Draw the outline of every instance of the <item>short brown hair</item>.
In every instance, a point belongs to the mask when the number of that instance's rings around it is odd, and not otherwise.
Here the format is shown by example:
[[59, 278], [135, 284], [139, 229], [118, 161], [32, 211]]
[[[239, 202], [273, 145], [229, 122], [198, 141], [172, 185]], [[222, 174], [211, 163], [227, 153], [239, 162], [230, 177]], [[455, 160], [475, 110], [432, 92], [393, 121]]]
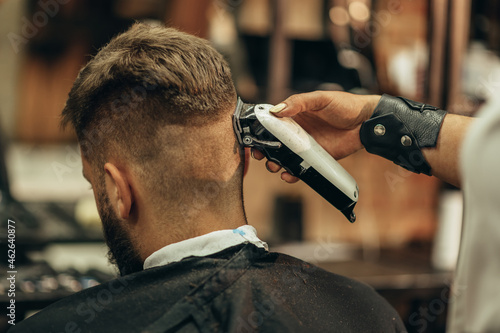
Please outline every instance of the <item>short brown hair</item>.
[[[103, 181], [102, 165], [111, 154], [119, 154], [142, 166], [144, 179], [159, 191], [159, 197], [167, 190], [159, 188], [168, 171], [165, 165], [170, 158], [164, 150], [177, 143], [169, 142], [161, 134], [165, 125], [177, 125], [194, 128], [216, 122], [222, 118], [230, 120], [230, 114], [236, 103], [236, 94], [227, 62], [206, 40], [181, 32], [175, 29], [136, 23], [128, 30], [112, 39], [80, 72], [71, 90], [62, 114], [62, 127], [70, 124], [74, 127], [84, 156]], [[231, 133], [226, 133], [221, 139], [227, 141]], [[217, 168], [220, 163], [213, 165], [212, 170]], [[232, 130], [224, 125], [224, 130]]]
[[[221, 55], [205, 40], [179, 31], [175, 29], [136, 23], [130, 29], [111, 40], [80, 72], [71, 90], [62, 114], [62, 126], [72, 123], [85, 155], [89, 151], [101, 153], [104, 139], [126, 140], [128, 135], [137, 131], [150, 132], [161, 124], [206, 121], [218, 117], [222, 111], [234, 105], [236, 97], [229, 67]], [[134, 135], [135, 140], [145, 135]]]

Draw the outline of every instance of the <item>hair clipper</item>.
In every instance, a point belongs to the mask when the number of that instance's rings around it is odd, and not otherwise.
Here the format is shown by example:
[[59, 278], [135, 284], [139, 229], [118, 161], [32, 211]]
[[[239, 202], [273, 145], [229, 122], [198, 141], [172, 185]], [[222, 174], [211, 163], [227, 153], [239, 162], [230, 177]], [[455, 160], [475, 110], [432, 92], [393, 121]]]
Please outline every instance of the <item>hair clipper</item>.
[[257, 149], [265, 155], [267, 159], [276, 163], [283, 167], [286, 171], [302, 180], [330, 203], [343, 213], [351, 223], [356, 219], [353, 209], [358, 200], [358, 187], [356, 182], [350, 174], [305, 131], [292, 118], [279, 118], [268, 112], [272, 105], [266, 104], [244, 104], [239, 97], [233, 117], [233, 126], [240, 145]]

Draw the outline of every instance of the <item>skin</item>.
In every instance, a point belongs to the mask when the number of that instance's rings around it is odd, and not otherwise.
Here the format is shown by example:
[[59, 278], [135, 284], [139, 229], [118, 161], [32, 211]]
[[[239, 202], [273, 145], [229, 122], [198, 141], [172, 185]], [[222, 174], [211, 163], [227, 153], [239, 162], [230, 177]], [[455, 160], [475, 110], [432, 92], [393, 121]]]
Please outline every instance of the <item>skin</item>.
[[[363, 148], [359, 136], [359, 131], [362, 123], [370, 118], [374, 111], [381, 96], [375, 95], [358, 95], [342, 92], [315, 91], [315, 92], [293, 95], [274, 107], [274, 110], [282, 110], [274, 114], [278, 117], [293, 117], [305, 130], [311, 134], [322, 147], [336, 159], [341, 159]], [[422, 149], [423, 154], [432, 169], [432, 174], [442, 180], [460, 188], [460, 179], [459, 156], [464, 137], [468, 128], [474, 120], [470, 117], [447, 114], [444, 119], [436, 147]], [[284, 171], [280, 178], [289, 183], [296, 183], [299, 179]], [[281, 167], [273, 162], [267, 161], [266, 166], [269, 171], [275, 173], [280, 171]], [[252, 150], [252, 156], [260, 161], [265, 156], [257, 150]]]
[[[105, 179], [104, 184], [100, 184], [87, 159], [82, 154], [83, 176], [91, 184], [94, 190], [94, 195], [103, 226], [106, 241], [110, 250], [110, 261], [118, 266], [121, 276], [142, 270], [142, 266], [145, 259], [154, 252], [170, 244], [218, 230], [231, 229], [247, 224], [241, 199], [237, 198], [241, 202], [227, 202], [226, 206], [214, 208], [213, 205], [206, 205], [196, 211], [196, 219], [183, 218], [175, 211], [166, 211], [160, 216], [152, 203], [152, 195], [144, 187], [134, 164], [127, 158], [116, 156], [108, 157], [108, 162], [102, 166], [105, 173]], [[239, 164], [244, 163], [244, 174], [248, 166], [249, 154], [246, 150], [244, 155], [236, 151], [226, 163], [233, 167], [225, 169], [235, 172]], [[225, 213], [223, 219], [219, 210], [223, 208]], [[164, 216], [170, 216], [167, 221]]]

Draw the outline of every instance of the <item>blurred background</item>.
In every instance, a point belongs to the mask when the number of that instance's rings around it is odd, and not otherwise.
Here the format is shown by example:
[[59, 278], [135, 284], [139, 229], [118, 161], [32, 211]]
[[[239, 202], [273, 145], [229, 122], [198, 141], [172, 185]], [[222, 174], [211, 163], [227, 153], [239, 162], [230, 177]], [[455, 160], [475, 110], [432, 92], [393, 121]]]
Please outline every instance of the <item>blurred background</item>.
[[[74, 133], [59, 130], [59, 115], [78, 71], [111, 37], [124, 30], [136, 20], [172, 26], [210, 40], [229, 61], [239, 96], [248, 103], [277, 103], [291, 94], [316, 90], [341, 90], [359, 94], [386, 93], [425, 102], [456, 113], [473, 116], [500, 83], [500, 2], [490, 0], [209, 0], [0, 0], [0, 235], [1, 257], [0, 306], [7, 305], [7, 219], [16, 220], [17, 311], [18, 320], [71, 293], [110, 279], [117, 273], [107, 264], [100, 225], [91, 190], [82, 176], [81, 163]], [[340, 162], [356, 180], [360, 189], [360, 199], [355, 211], [359, 219], [352, 225], [333, 207], [302, 183], [289, 185], [265, 170], [264, 162], [252, 161], [245, 183], [245, 202], [249, 223], [257, 228], [259, 236], [269, 243], [272, 249], [299, 257], [336, 273], [356, 278], [373, 286], [397, 309], [410, 332], [444, 332], [450, 285], [459, 248], [462, 211], [462, 196], [460, 191], [431, 177], [413, 174], [377, 156], [361, 151]], [[0, 317], [0, 330], [7, 328], [6, 317]]]

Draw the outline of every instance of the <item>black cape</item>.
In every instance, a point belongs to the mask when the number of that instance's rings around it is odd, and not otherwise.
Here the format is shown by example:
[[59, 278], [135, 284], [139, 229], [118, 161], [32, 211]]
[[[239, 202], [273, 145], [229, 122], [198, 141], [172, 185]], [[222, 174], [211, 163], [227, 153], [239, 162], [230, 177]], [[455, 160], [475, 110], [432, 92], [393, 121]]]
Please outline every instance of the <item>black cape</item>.
[[404, 325], [395, 310], [368, 285], [328, 272], [308, 263], [283, 254], [267, 252], [251, 244], [242, 244], [208, 257], [191, 257], [175, 263], [138, 272], [80, 292], [56, 302], [35, 315], [15, 325], [9, 332], [68, 332], [73, 333], [90, 332], [299, 332], [405, 332]]

